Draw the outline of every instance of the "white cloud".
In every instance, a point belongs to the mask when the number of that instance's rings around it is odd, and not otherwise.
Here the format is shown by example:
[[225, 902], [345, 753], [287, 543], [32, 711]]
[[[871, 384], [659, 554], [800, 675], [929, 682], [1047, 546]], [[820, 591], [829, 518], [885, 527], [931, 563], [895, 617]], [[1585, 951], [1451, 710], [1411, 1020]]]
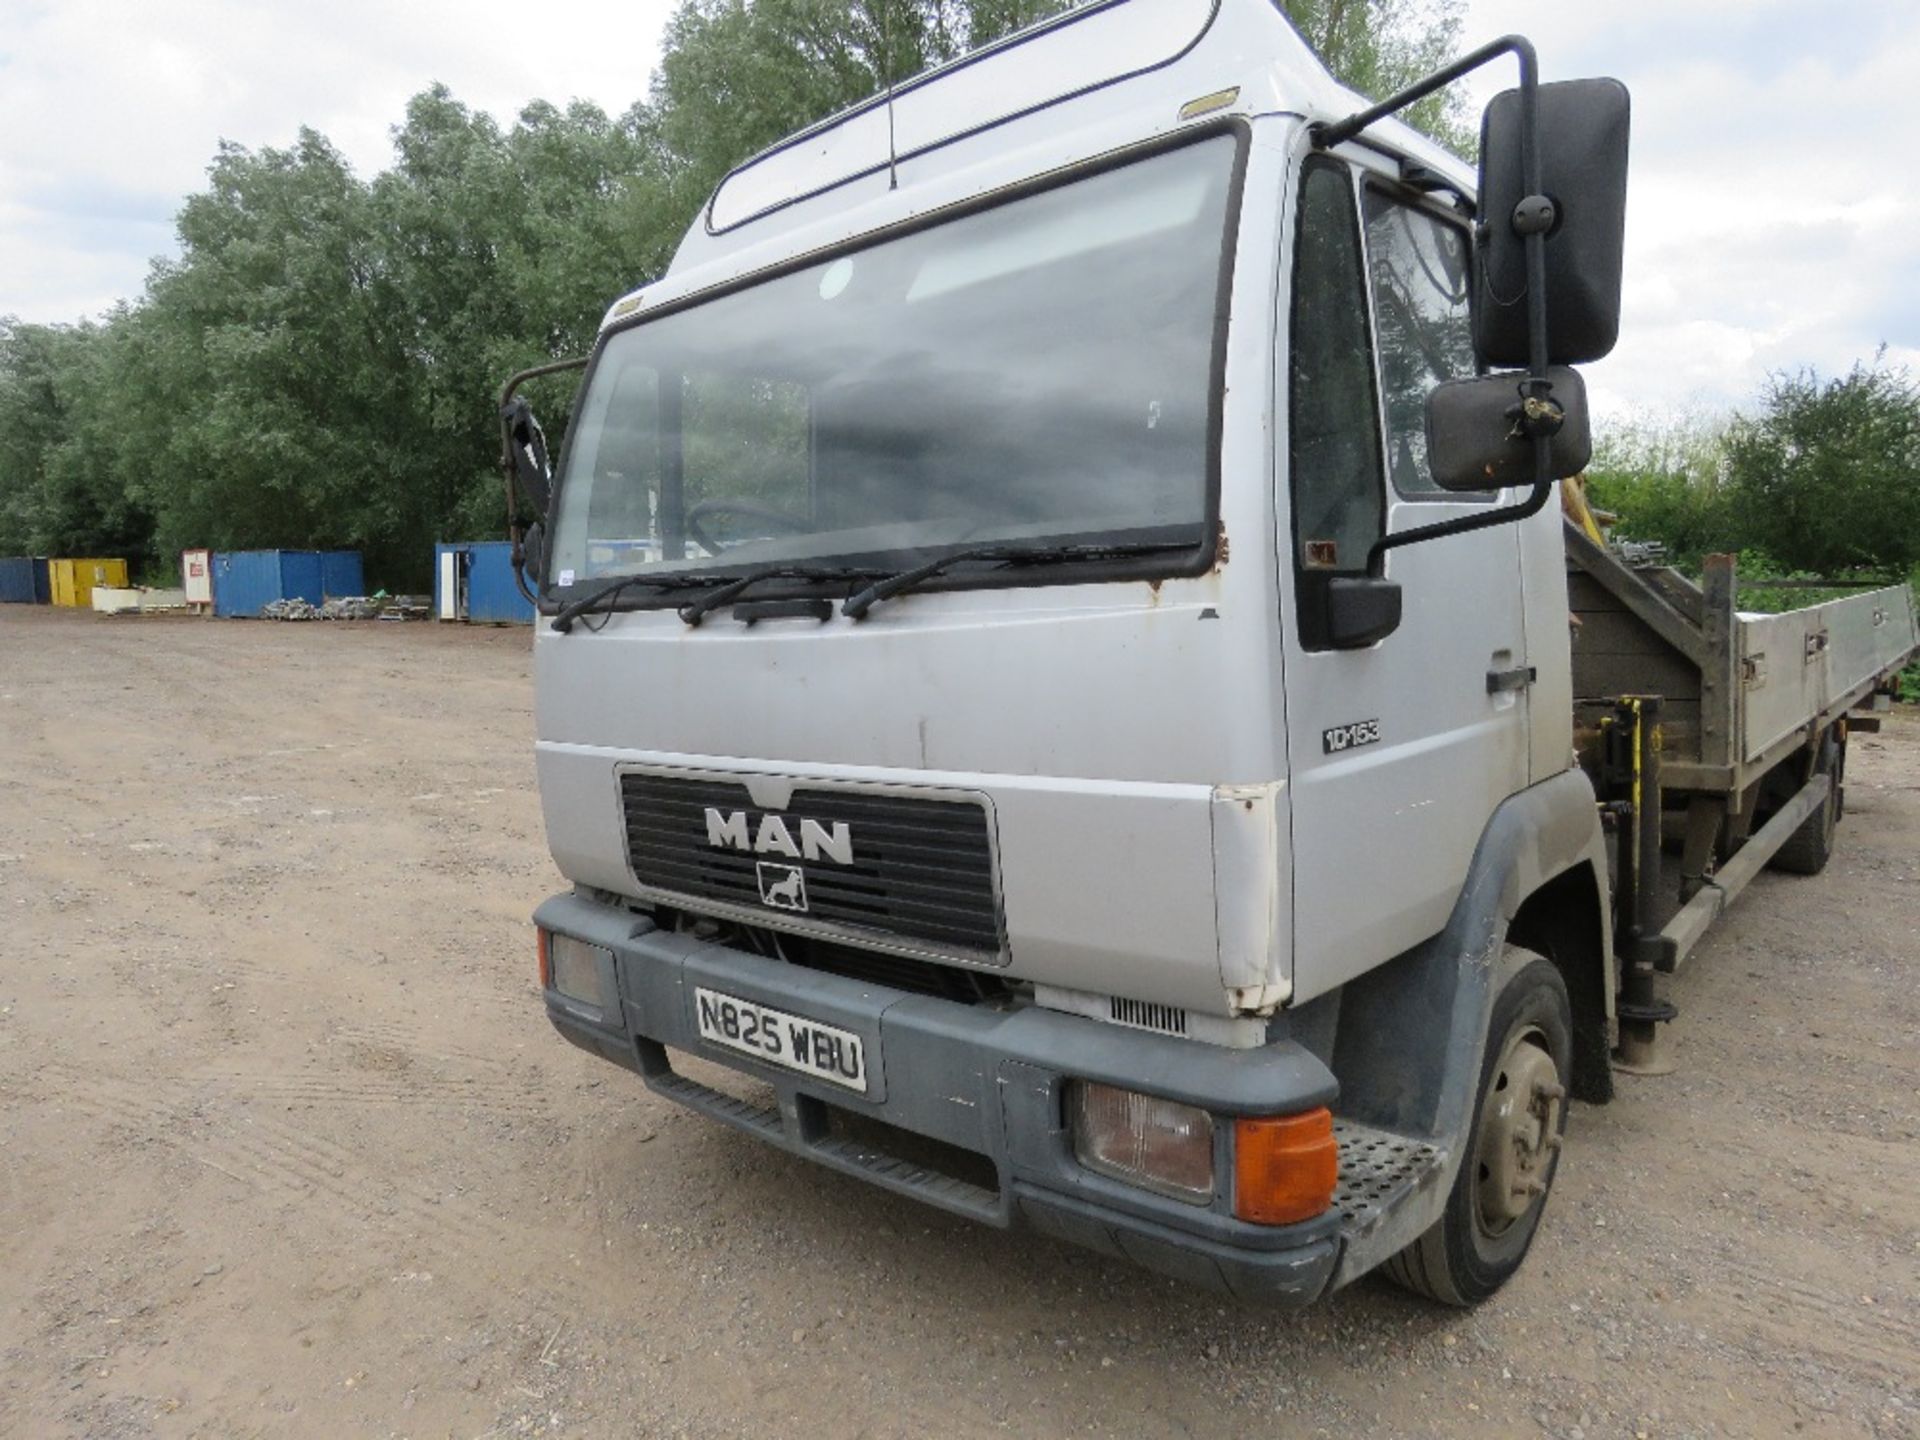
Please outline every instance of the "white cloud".
[[[1748, 405], [1772, 371], [1810, 365], [1832, 375], [1887, 344], [1892, 359], [1920, 364], [1920, 171], [1906, 150], [1920, 133], [1920, 9], [1905, 0], [1864, 0], [1840, 13], [1786, 0], [1615, 0], [1605, 5], [1543, 5], [1522, 0], [1471, 0], [1465, 44], [1519, 30], [1537, 43], [1544, 79], [1611, 73], [1633, 92], [1634, 120], [1622, 340], [1616, 353], [1587, 372], [1596, 409], [1603, 414]], [[1510, 64], [1478, 82], [1482, 97], [1513, 82]]]
[[441, 80], [464, 102], [508, 121], [530, 99], [587, 99], [616, 114], [645, 96], [673, 0], [555, 0], [534, 9], [503, 0], [332, 0], [323, 6], [273, 0], [73, 0], [0, 0], [0, 312], [38, 321], [70, 321], [140, 292], [150, 257], [172, 248], [171, 217], [183, 198], [203, 185], [206, 167], [222, 138], [251, 147], [288, 145], [302, 124], [325, 133], [364, 175], [391, 162], [390, 132], [410, 96]]

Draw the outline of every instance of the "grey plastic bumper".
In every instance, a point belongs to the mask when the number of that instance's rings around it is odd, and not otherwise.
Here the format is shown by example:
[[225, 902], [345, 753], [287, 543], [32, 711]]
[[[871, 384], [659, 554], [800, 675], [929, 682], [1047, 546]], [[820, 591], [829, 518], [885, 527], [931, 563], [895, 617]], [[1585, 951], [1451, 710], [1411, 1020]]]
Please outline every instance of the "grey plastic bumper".
[[[1328, 1286], [1340, 1248], [1337, 1214], [1285, 1228], [1252, 1225], [1233, 1218], [1225, 1192], [1206, 1207], [1181, 1203], [1091, 1173], [1073, 1159], [1061, 1092], [1069, 1078], [1103, 1081], [1197, 1105], [1217, 1115], [1292, 1113], [1334, 1101], [1336, 1082], [1318, 1059], [1290, 1041], [1237, 1052], [1034, 1008], [1006, 1011], [945, 1001], [820, 973], [657, 929], [646, 919], [575, 895], [546, 901], [534, 917], [541, 927], [604, 947], [615, 957], [601, 990], [613, 1000], [599, 1009], [547, 990], [548, 1016], [567, 1040], [641, 1074], [651, 1090], [835, 1169], [998, 1227], [1023, 1225], [1185, 1280], [1280, 1304], [1308, 1304]], [[868, 1056], [869, 1092], [863, 1096], [704, 1042], [698, 1034], [691, 996], [699, 985], [814, 1019], [860, 1035]], [[989, 1162], [996, 1184], [949, 1173], [867, 1137], [850, 1138], [831, 1122], [836, 1109], [957, 1147]], [[673, 1071], [666, 1046], [753, 1076], [773, 1088], [773, 1108], [739, 1101]], [[1216, 1176], [1230, 1176], [1230, 1126], [1216, 1126]]]

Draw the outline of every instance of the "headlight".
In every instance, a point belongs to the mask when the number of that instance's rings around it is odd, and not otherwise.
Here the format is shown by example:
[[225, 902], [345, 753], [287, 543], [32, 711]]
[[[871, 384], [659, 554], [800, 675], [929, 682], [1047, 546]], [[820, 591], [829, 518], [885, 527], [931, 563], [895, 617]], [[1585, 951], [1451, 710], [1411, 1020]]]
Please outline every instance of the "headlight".
[[1188, 1203], [1207, 1204], [1214, 1194], [1213, 1122], [1206, 1110], [1093, 1082], [1074, 1081], [1070, 1088], [1069, 1111], [1075, 1154], [1081, 1164], [1094, 1171]]
[[562, 934], [554, 933], [547, 936], [547, 966], [551, 987], [567, 998], [598, 1008], [608, 1005], [602, 978], [611, 974], [612, 960], [611, 951]]

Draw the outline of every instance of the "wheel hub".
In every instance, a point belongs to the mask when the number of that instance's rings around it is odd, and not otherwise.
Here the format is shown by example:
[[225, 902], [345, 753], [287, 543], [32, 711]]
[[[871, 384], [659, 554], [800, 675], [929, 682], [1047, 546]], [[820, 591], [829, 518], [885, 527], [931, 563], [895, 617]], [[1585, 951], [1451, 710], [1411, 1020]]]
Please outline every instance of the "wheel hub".
[[1530, 1026], [1510, 1036], [1494, 1070], [1482, 1108], [1478, 1152], [1478, 1216], [1485, 1232], [1497, 1235], [1525, 1216], [1545, 1193], [1554, 1155], [1560, 1147], [1560, 1120], [1566, 1092], [1542, 1031]]

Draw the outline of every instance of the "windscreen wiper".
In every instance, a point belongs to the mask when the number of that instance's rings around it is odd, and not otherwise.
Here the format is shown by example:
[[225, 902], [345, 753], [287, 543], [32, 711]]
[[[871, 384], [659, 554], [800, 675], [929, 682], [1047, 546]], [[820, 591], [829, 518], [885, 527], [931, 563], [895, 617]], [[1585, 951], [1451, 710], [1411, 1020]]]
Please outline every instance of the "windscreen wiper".
[[1074, 544], [998, 544], [970, 547], [943, 555], [914, 568], [888, 575], [848, 598], [841, 607], [843, 614], [855, 621], [861, 620], [875, 604], [914, 587], [960, 563], [973, 560], [998, 560], [1009, 566], [1123, 558], [1172, 550], [1194, 549], [1194, 542], [1186, 540]]
[[863, 580], [884, 573], [871, 569], [808, 566], [774, 563], [757, 568], [697, 597], [679, 608], [679, 616], [689, 627], [698, 627], [709, 613], [730, 602], [760, 581], [772, 579], [788, 579], [808, 581]]
[[662, 575], [631, 574], [615, 578], [594, 590], [569, 602], [556, 613], [552, 622], [552, 629], [561, 633], [569, 633], [577, 619], [588, 612], [610, 602], [629, 589], [642, 586], [667, 590], [712, 583], [715, 577], [709, 574], [674, 573]]

